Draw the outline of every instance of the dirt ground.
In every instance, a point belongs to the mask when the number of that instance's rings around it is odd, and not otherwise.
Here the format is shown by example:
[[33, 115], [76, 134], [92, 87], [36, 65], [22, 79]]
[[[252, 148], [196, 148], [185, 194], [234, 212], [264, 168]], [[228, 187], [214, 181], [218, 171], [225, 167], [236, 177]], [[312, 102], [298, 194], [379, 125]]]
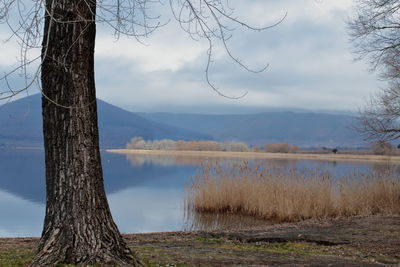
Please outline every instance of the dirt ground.
[[[372, 216], [335, 219], [320, 221], [315, 220], [292, 223], [265, 226], [251, 229], [223, 231], [201, 232], [203, 231], [139, 234], [125, 235], [125, 239], [130, 246], [148, 266], [380, 266], [385, 265], [400, 266], [400, 216]], [[0, 266], [12, 267], [26, 266], [33, 255], [38, 242], [38, 238], [2, 238], [0, 242]], [[20, 257], [22, 261], [13, 261], [10, 257]]]

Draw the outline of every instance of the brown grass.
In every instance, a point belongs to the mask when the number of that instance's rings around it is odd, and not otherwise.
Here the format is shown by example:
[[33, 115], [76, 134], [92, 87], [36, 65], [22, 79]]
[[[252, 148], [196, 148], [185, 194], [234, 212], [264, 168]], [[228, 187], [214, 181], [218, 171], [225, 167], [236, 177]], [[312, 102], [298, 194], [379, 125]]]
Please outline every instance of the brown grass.
[[269, 143], [265, 145], [265, 150], [266, 152], [275, 153], [296, 153], [299, 149], [299, 147], [297, 146], [291, 145], [287, 143], [280, 143], [276, 144], [272, 143]]
[[356, 215], [389, 214], [400, 214], [400, 178], [390, 171], [368, 175], [356, 174], [350, 176], [334, 179], [331, 174], [323, 170], [302, 170], [278, 168], [264, 165], [250, 165], [246, 162], [230, 166], [217, 163], [209, 165], [204, 165], [194, 181], [187, 197], [187, 208], [193, 212], [232, 213], [250, 215], [266, 219], [281, 221], [296, 221], [309, 218], [321, 218]]

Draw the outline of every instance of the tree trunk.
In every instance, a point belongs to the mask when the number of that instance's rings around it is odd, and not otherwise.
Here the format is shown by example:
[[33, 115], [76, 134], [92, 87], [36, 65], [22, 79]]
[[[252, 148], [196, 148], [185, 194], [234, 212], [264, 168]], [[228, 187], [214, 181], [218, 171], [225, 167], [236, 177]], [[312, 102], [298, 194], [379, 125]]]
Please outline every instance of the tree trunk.
[[96, 2], [92, 0], [47, 0], [42, 55], [42, 80], [43, 95], [42, 99], [47, 191], [46, 216], [38, 253], [31, 266], [52, 266], [57, 263], [80, 265], [99, 264], [105, 265], [134, 266], [141, 264], [131, 252], [122, 238], [111, 216], [104, 189], [99, 147], [94, 72], [95, 18]]

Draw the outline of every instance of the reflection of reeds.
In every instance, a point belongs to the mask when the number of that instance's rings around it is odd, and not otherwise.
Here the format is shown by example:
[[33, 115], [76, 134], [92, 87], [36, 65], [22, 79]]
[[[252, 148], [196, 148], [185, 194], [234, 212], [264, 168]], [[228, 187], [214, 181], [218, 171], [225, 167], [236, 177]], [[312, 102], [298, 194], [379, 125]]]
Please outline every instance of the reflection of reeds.
[[321, 218], [354, 215], [389, 214], [400, 214], [400, 178], [392, 172], [369, 174], [356, 174], [341, 178], [334, 179], [329, 172], [322, 170], [301, 170], [271, 167], [264, 164], [254, 165], [245, 163], [230, 165], [217, 163], [209, 165], [203, 165], [201, 171], [195, 178], [186, 200], [187, 207], [191, 212], [208, 213], [225, 213], [244, 214], [262, 218], [283, 221], [296, 221], [308, 218]]
[[[204, 213], [194, 212], [191, 210], [186, 210], [185, 219], [185, 223], [184, 230], [188, 231], [195, 230], [199, 230], [208, 231], [228, 229], [230, 230], [235, 229], [239, 229], [257, 227], [262, 227], [266, 225], [266, 221], [262, 219], [256, 218], [252, 216], [240, 214], [213, 213]], [[275, 222], [269, 222], [272, 224]]]
[[[183, 155], [175, 154], [177, 155], [159, 154], [126, 154], [126, 158], [133, 166], [138, 167], [148, 164], [154, 164], [166, 167], [169, 166], [174, 166], [199, 165], [204, 164], [208, 162], [212, 162], [217, 161], [219, 162], [240, 164], [245, 159], [241, 158], [225, 158], [221, 156], [217, 157], [212, 157], [201, 155]], [[278, 164], [287, 167], [296, 163], [296, 160], [291, 159], [279, 160], [274, 159], [270, 159], [269, 162], [274, 162], [274, 164]], [[250, 160], [257, 161], [257, 159], [250, 158]]]

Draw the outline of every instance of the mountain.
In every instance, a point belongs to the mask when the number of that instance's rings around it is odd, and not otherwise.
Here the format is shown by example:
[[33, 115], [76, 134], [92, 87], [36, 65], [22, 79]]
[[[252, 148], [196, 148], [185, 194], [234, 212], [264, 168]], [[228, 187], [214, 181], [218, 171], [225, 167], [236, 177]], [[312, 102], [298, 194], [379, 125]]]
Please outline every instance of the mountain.
[[[166, 138], [176, 140], [187, 140], [212, 139], [211, 135], [199, 134], [189, 129], [182, 129], [162, 123], [152, 121], [130, 112], [124, 110], [101, 100], [97, 100], [98, 110], [99, 125], [100, 137], [100, 143], [102, 147], [123, 148], [130, 139], [135, 136], [140, 136], [146, 139], [161, 139]], [[36, 94], [0, 106], [0, 147], [5, 145], [30, 146], [42, 146], [43, 142], [42, 129], [41, 106], [41, 96]]]
[[[361, 137], [349, 128], [357, 122], [354, 116], [336, 114], [274, 111], [255, 114], [235, 115], [217, 115], [162, 113], [135, 113], [129, 112], [98, 99], [98, 110], [101, 147], [125, 147], [126, 143], [134, 136], [140, 136], [147, 140], [162, 139], [166, 138], [176, 140], [206, 140], [229, 141], [240, 141], [255, 145], [261, 145], [271, 142], [276, 143], [285, 142], [298, 145], [302, 147], [359, 147], [364, 145]], [[35, 146], [42, 146], [41, 95], [34, 95], [0, 106], [0, 145]]]
[[350, 128], [357, 122], [355, 116], [322, 113], [270, 112], [263, 113], [240, 115], [212, 115], [190, 114], [162, 113], [137, 113], [141, 116], [155, 122], [160, 122], [212, 136], [216, 141], [242, 141], [254, 145], [262, 145], [269, 142], [276, 143], [285, 142], [298, 145], [302, 147], [359, 147], [364, 145], [362, 138]]

